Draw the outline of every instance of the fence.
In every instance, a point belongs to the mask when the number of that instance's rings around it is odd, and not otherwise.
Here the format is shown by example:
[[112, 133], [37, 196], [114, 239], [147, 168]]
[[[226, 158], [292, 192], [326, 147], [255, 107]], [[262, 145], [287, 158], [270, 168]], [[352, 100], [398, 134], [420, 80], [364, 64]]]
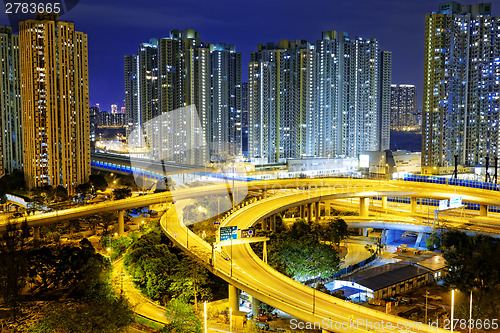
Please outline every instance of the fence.
[[329, 276], [325, 277], [317, 277], [306, 281], [302, 284], [309, 285], [315, 283], [325, 283], [342, 276], [345, 275], [349, 274], [370, 263], [375, 260], [378, 256], [378, 249], [373, 255], [366, 259], [353, 265], [349, 265], [349, 266], [342, 269]]
[[466, 180], [451, 178], [438, 177], [419, 175], [405, 175], [403, 179], [405, 181], [409, 181], [431, 183], [449, 185], [460, 186], [481, 189], [491, 190], [496, 191], [500, 191], [500, 184], [489, 183], [476, 181]]

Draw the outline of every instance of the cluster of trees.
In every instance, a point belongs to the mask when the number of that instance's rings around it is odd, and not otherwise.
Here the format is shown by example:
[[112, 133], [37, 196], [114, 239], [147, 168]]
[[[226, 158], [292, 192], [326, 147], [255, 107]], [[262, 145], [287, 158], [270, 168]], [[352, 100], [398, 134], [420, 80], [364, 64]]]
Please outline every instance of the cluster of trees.
[[202, 333], [202, 324], [199, 318], [196, 314], [192, 305], [188, 304], [186, 301], [181, 298], [173, 299], [168, 303], [166, 307], [166, 311], [165, 315], [168, 321], [168, 323], [164, 327], [162, 331], [169, 333]]
[[26, 186], [24, 178], [24, 172], [21, 170], [15, 170], [9, 174], [5, 174], [0, 180], [0, 196], [5, 194], [24, 190]]
[[67, 189], [60, 185], [55, 187], [48, 185], [46, 186], [40, 187], [32, 189], [31, 192], [32, 199], [36, 204], [42, 205], [59, 202], [67, 201], [69, 198], [68, 194]]
[[[452, 288], [456, 288], [467, 293], [473, 292], [475, 309], [473, 311], [474, 318], [492, 318], [500, 312], [500, 239], [484, 235], [478, 234], [474, 236], [468, 236], [464, 233], [460, 231], [448, 230], [440, 235], [436, 234], [432, 235], [428, 244], [430, 246], [434, 246], [443, 251], [443, 256], [449, 268], [448, 274], [444, 278], [445, 283]], [[457, 316], [463, 311], [463, 316], [458, 318], [468, 318], [468, 300], [467, 304], [459, 305], [457, 309]]]
[[124, 199], [129, 197], [132, 195], [131, 190], [130, 188], [126, 187], [122, 188], [114, 189], [113, 192], [113, 199], [116, 200]]
[[108, 183], [105, 177], [101, 174], [92, 174], [89, 176], [89, 180], [88, 182], [77, 185], [75, 189], [77, 193], [84, 197], [93, 191], [103, 191], [107, 189]]
[[[318, 276], [326, 277], [336, 272], [339, 268], [340, 261], [337, 249], [341, 241], [348, 236], [347, 229], [347, 224], [341, 218], [335, 218], [325, 224], [311, 223], [307, 223], [303, 220], [299, 220], [288, 228], [283, 225], [278, 218], [277, 223], [276, 232], [268, 232], [258, 231], [257, 235], [267, 236], [271, 238], [268, 245], [268, 261], [270, 265], [282, 273], [299, 281], [304, 281], [310, 278]], [[261, 256], [262, 254], [262, 244], [253, 244], [254, 251]], [[336, 244], [337, 248], [331, 245]]]
[[[60, 185], [55, 187], [48, 185], [41, 187], [32, 189], [31, 194], [32, 200], [39, 205], [43, 205], [60, 202], [67, 201], [69, 198], [68, 192], [66, 188]], [[100, 174], [92, 174], [89, 178], [89, 182], [84, 183], [77, 185], [75, 189], [76, 193], [82, 197], [84, 197], [91, 193], [95, 193], [95, 191], [99, 190], [104, 191], [107, 187], [108, 184], [104, 176]]]
[[73, 299], [77, 304], [70, 308], [65, 307], [65, 302], [55, 311], [48, 313], [27, 331], [32, 332], [113, 332], [129, 324], [132, 319], [132, 313], [125, 302], [115, 296], [111, 287], [110, 280], [111, 262], [95, 251], [91, 243], [86, 239], [81, 240], [78, 244], [55, 244], [40, 246], [34, 242], [28, 242], [29, 234], [26, 224], [21, 230], [16, 230], [10, 225], [8, 231], [0, 238], [0, 287], [4, 302], [11, 309], [15, 322], [19, 313], [19, 305], [24, 301], [23, 292], [28, 292], [33, 296], [58, 300], [63, 295], [68, 299]]
[[212, 298], [213, 294], [221, 290], [225, 290], [225, 282], [211, 274], [202, 264], [172, 247], [171, 243], [161, 231], [159, 227], [153, 227], [140, 237], [133, 241], [128, 248], [124, 256], [124, 263], [138, 285], [148, 297], [166, 305], [173, 299], [181, 299], [187, 303], [193, 302], [196, 309], [200, 298]]

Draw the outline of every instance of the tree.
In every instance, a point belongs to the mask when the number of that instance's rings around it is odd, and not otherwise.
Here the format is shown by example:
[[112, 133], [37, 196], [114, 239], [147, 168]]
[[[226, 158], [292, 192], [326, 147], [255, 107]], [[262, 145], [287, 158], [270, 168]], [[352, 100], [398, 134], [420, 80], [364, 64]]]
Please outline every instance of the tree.
[[479, 234], [471, 237], [460, 231], [446, 231], [442, 236], [442, 244], [443, 256], [449, 268], [448, 274], [444, 278], [445, 283], [452, 288], [457, 288], [464, 292], [468, 292], [472, 290], [478, 299], [477, 304], [482, 304], [486, 306], [485, 311], [492, 315], [495, 314], [500, 307], [500, 292], [500, 240], [495, 238]]
[[75, 187], [76, 192], [80, 194], [83, 198], [84, 197], [91, 191], [92, 186], [89, 181], [84, 183], [80, 184]]
[[64, 201], [68, 200], [68, 192], [66, 188], [61, 185], [59, 185], [55, 188], [54, 193], [54, 200], [57, 201]]
[[4, 175], [0, 180], [0, 193], [8, 193], [14, 191], [24, 190], [25, 188], [24, 172], [21, 170], [17, 169], [12, 172], [12, 173]]
[[113, 190], [113, 198], [116, 200], [123, 199], [127, 198], [131, 196], [131, 189], [129, 188], [121, 188]]
[[110, 276], [111, 264], [109, 260], [95, 251], [92, 245], [87, 239], [83, 239], [78, 246], [67, 244], [63, 246], [53, 245], [44, 247], [34, 251], [29, 255], [30, 276], [34, 281], [47, 280], [43, 284], [49, 289], [55, 290], [62, 289], [69, 291], [68, 296], [75, 298], [79, 302], [68, 307], [66, 303], [57, 305], [55, 309], [29, 328], [27, 332], [117, 332], [121, 330], [132, 322], [133, 314], [125, 301], [116, 297], [110, 283]]
[[202, 325], [200, 319], [196, 315], [192, 306], [187, 303], [183, 300], [178, 298], [172, 300], [168, 303], [166, 308], [165, 315], [169, 322], [169, 323], [164, 326], [163, 332], [176, 333], [201, 333], [202, 329]]
[[328, 240], [334, 243], [338, 246], [342, 240], [348, 237], [348, 227], [346, 223], [343, 219], [339, 218], [335, 218], [335, 219], [329, 222], [325, 231], [326, 240]]
[[139, 238], [133, 241], [124, 257], [124, 264], [128, 267], [130, 272], [142, 290], [151, 298], [166, 304], [166, 300], [170, 299], [172, 294], [170, 287], [178, 266], [178, 259], [176, 255], [170, 252], [169, 247], [163, 243], [162, 234], [157, 227], [150, 230]]
[[110, 232], [109, 227], [115, 223], [117, 219], [117, 217], [116, 212], [105, 212], [98, 214], [98, 218], [97, 222], [99, 226], [103, 228], [103, 236], [105, 236], [109, 235], [111, 231]]
[[13, 312], [15, 321], [17, 317], [18, 307], [20, 300], [20, 294], [26, 284], [27, 269], [26, 260], [26, 253], [27, 251], [26, 242], [29, 236], [29, 230], [26, 223], [23, 224], [21, 230], [16, 230], [15, 226], [7, 223], [7, 230], [0, 239], [0, 288], [4, 301], [10, 308]]
[[427, 238], [425, 242], [426, 248], [430, 251], [434, 250], [435, 248], [439, 248], [440, 246], [441, 239], [439, 235], [440, 234], [438, 234], [434, 232]]
[[105, 178], [102, 174], [91, 174], [89, 177], [89, 182], [93, 187], [94, 185], [95, 190], [105, 191], [108, 186], [108, 184]]
[[206, 287], [208, 280], [208, 272], [201, 262], [194, 260], [187, 256], [184, 256], [177, 266], [176, 272], [173, 278], [173, 281], [169, 289], [174, 292], [179, 297], [181, 294], [187, 300], [194, 298], [195, 309], [198, 309], [198, 298], [211, 296], [210, 289]]
[[320, 276], [327, 276], [331, 275], [338, 270], [340, 260], [335, 249], [328, 245], [320, 243], [311, 239], [304, 239], [299, 241], [292, 239], [280, 239], [271, 252], [270, 261], [274, 267], [297, 280], [303, 281], [311, 277]]

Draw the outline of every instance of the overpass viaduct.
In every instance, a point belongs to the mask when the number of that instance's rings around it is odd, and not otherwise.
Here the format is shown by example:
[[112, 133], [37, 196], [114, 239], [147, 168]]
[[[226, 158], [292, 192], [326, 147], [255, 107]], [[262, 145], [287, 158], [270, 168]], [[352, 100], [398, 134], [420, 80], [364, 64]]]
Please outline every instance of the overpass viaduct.
[[[382, 208], [388, 204], [383, 198], [389, 196], [402, 196], [411, 198], [410, 213], [416, 213], [417, 198], [431, 198], [440, 199], [449, 198], [457, 194], [463, 196], [463, 201], [480, 204], [482, 208], [480, 215], [487, 216], [489, 206], [500, 206], [500, 192], [487, 191], [432, 184], [391, 181], [383, 183], [379, 181], [342, 179], [327, 179], [315, 180], [294, 180], [262, 181], [236, 184], [234, 188], [221, 184], [177, 190], [175, 194], [164, 192], [74, 208], [12, 220], [12, 223], [18, 227], [25, 222], [32, 228], [65, 220], [88, 216], [107, 211], [119, 211], [119, 231], [123, 233], [123, 211], [131, 208], [171, 202], [195, 197], [221, 195], [245, 189], [262, 192], [264, 198], [267, 191], [282, 189], [292, 189], [291, 194], [270, 197], [250, 204], [241, 204], [223, 221], [222, 226], [236, 226], [240, 229], [245, 229], [260, 223], [265, 227], [273, 224], [273, 215], [293, 207], [301, 207], [302, 214], [310, 220], [314, 215], [319, 216], [319, 205], [333, 200], [352, 198], [359, 198], [359, 211], [358, 222], [353, 220], [348, 223], [364, 223], [368, 226], [372, 226], [376, 223], [385, 223], [386, 227], [396, 222], [389, 219], [382, 221], [369, 217], [369, 198], [382, 197]], [[213, 272], [230, 283], [230, 302], [233, 309], [237, 307], [237, 289], [243, 290], [265, 302], [305, 321], [329, 323], [328, 331], [343, 332], [367, 332], [371, 331], [398, 332], [402, 330], [398, 324], [412, 324], [401, 318], [383, 314], [315, 291], [275, 271], [257, 257], [248, 244], [234, 245], [228, 253], [232, 253], [230, 262], [225, 260], [206, 243], [193, 233], [183, 224], [175, 209], [171, 209], [161, 217], [162, 228], [171, 240], [179, 246], [204, 260]], [[351, 315], [357, 320], [374, 325], [384, 320], [394, 328], [372, 329], [362, 326], [343, 328], [334, 325], [348, 322]], [[408, 329], [409, 332], [445, 332], [424, 326]], [[407, 221], [397, 222], [399, 228], [403, 224], [408, 225]], [[5, 224], [0, 226], [0, 232], [7, 230]], [[415, 229], [423, 226], [414, 225]]]

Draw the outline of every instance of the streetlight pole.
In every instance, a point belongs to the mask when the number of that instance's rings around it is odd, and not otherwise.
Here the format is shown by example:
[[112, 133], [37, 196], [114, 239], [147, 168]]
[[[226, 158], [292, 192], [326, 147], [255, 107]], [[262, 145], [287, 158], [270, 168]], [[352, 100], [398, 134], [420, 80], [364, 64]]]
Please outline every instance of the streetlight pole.
[[471, 289], [470, 296], [470, 305], [469, 322], [469, 333], [471, 333], [472, 324], [471, 326], [472, 320], [472, 291]]
[[230, 245], [231, 249], [231, 270], [230, 275], [232, 278], [233, 264], [233, 258], [232, 243], [232, 232], [231, 230], [231, 234], [230, 238], [231, 242], [231, 247]]
[[205, 333], [208, 333], [207, 316], [207, 301], [204, 301], [204, 319]]
[[428, 296], [429, 292], [426, 289], [425, 300], [426, 298], [425, 311], [425, 324], [429, 323], [428, 322], [428, 307], [427, 309]]
[[233, 172], [232, 189], [232, 200], [233, 198], [232, 202], [233, 206], [232, 204], [233, 211], [235, 207], [235, 189], [234, 185], [235, 179], [235, 165], [234, 161], [232, 161], [233, 167]]
[[454, 329], [454, 293], [455, 289], [452, 289], [452, 295], [451, 312], [451, 333], [453, 333]]
[[315, 292], [316, 288], [313, 288], [313, 310], [312, 312], [314, 316], [315, 310]]
[[232, 308], [229, 309], [230, 313], [230, 333], [232, 333]]

